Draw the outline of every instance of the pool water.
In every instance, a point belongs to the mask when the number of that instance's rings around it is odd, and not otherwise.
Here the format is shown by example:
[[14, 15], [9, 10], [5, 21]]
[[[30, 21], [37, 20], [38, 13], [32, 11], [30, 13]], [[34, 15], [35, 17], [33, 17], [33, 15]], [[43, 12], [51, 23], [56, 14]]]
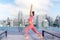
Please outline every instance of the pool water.
[[[0, 27], [0, 31], [7, 31], [8, 34], [20, 34], [19, 29], [18, 28], [20, 27]], [[23, 34], [23, 33], [22, 32], [22, 34]]]
[[48, 28], [43, 27], [42, 29], [49, 30], [57, 32], [60, 32], [60, 28], [56, 27], [46, 27]]
[[[18, 30], [19, 32], [18, 27], [0, 27], [0, 31], [4, 31], [7, 30], [9, 32], [18, 32]], [[50, 27], [46, 28], [42, 27], [43, 28], [35, 28], [39, 31], [45, 29], [46, 30], [50, 30], [58, 32], [60, 32], [60, 28], [56, 27]]]

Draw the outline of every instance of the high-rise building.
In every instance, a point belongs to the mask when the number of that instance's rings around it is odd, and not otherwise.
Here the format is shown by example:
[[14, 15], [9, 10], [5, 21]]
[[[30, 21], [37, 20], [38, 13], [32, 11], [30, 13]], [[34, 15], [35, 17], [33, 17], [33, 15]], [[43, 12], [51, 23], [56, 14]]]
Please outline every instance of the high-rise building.
[[42, 26], [44, 27], [48, 27], [49, 25], [48, 20], [46, 19], [42, 21]]
[[52, 17], [48, 16], [46, 18], [49, 24], [49, 26], [53, 26], [54, 21]]
[[47, 27], [48, 25], [48, 21], [43, 21], [46, 20], [46, 15], [37, 15], [36, 18], [36, 25], [37, 27], [41, 27], [45, 26], [45, 22]]
[[10, 20], [8, 16], [7, 21], [7, 25], [10, 26]]
[[16, 26], [17, 28], [18, 24], [18, 20], [15, 18], [13, 21], [13, 26], [15, 27]]
[[18, 17], [18, 25], [19, 27], [21, 23], [22, 24], [23, 15], [21, 10], [20, 12], [19, 10]]
[[39, 27], [38, 22], [39, 24], [38, 17], [39, 16], [36, 16], [36, 27], [38, 28]]
[[60, 27], [60, 16], [56, 16], [56, 18], [53, 25], [54, 26]]
[[10, 23], [11, 23], [10, 26], [13, 27], [13, 20], [11, 20]]
[[36, 18], [36, 26], [41, 27], [42, 27], [42, 22], [44, 19], [43, 15], [37, 15]]
[[19, 11], [18, 16], [18, 21], [20, 21], [22, 19], [23, 15], [21, 11]]

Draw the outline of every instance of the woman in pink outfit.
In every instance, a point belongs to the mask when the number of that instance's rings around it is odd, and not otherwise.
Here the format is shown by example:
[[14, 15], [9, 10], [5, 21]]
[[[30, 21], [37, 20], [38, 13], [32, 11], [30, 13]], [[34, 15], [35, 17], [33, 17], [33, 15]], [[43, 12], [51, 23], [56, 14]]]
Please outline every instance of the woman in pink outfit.
[[27, 31], [31, 29], [33, 32], [37, 34], [39, 38], [43, 38], [41, 34], [40, 33], [35, 30], [37, 29], [35, 29], [33, 24], [32, 21], [34, 15], [34, 11], [32, 11], [32, 6], [31, 4], [30, 13], [30, 17], [28, 19], [29, 26], [27, 26], [24, 30], [25, 40], [28, 40], [28, 32]]

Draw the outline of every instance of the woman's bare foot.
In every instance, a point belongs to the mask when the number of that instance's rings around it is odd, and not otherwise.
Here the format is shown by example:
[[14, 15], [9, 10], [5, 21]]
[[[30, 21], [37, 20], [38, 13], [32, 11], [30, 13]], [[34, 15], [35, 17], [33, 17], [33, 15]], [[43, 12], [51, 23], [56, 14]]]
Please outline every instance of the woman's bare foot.
[[43, 36], [42, 35], [38, 35], [39, 39], [43, 39]]
[[24, 38], [26, 39], [24, 40], [28, 40], [28, 36]]

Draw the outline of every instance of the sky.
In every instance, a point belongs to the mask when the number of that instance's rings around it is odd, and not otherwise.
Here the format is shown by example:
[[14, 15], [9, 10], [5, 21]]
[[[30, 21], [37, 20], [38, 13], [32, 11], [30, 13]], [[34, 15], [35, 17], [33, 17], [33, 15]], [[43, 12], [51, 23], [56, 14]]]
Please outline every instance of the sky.
[[54, 18], [58, 15], [60, 15], [60, 0], [0, 0], [0, 20], [4, 20], [8, 17], [12, 19], [16, 17], [17, 17], [17, 16], [20, 10], [22, 12], [24, 16], [27, 15], [29, 15], [30, 7], [31, 3], [33, 6], [33, 10], [34, 10], [36, 15], [41, 15], [48, 14], [46, 15], [50, 16]]

